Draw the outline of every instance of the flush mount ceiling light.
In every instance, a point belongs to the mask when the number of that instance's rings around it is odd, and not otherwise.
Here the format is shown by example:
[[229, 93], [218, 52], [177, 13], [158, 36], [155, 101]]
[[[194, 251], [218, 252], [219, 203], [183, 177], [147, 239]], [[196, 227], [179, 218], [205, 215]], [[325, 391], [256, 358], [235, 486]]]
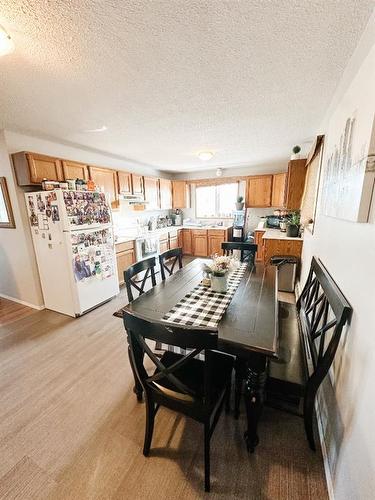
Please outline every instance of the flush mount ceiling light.
[[103, 132], [107, 130], [107, 126], [104, 125], [98, 128], [89, 129], [85, 129], [84, 132], [88, 133], [92, 133]]
[[207, 161], [211, 159], [214, 155], [214, 153], [210, 151], [202, 151], [197, 154], [197, 155], [199, 159], [203, 161]]
[[222, 177], [223, 173], [223, 170], [220, 168], [219, 167], [216, 171], [216, 176], [218, 177]]
[[15, 48], [14, 43], [10, 36], [2, 26], [0, 24], [0, 56], [3, 56], [9, 54], [13, 52]]

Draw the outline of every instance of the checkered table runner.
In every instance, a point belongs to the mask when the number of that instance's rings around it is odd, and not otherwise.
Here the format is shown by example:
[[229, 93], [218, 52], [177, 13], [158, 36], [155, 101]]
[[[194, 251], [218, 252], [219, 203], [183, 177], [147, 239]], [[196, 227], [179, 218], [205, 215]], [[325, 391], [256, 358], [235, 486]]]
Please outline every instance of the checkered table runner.
[[225, 312], [237, 289], [246, 270], [247, 264], [241, 264], [236, 270], [229, 274], [227, 290], [225, 293], [221, 293], [213, 292], [209, 287], [205, 286], [201, 283], [197, 286], [176, 304], [162, 319], [175, 324], [200, 327], [216, 327]]

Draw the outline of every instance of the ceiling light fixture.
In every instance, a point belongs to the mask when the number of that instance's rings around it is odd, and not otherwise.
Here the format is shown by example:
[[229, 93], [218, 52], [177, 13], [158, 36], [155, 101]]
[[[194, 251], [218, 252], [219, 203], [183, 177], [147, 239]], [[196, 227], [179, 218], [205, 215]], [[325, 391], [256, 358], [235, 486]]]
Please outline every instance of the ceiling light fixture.
[[13, 52], [15, 48], [14, 42], [13, 41], [10, 36], [2, 26], [0, 24], [0, 56], [4, 56], [9, 54]]
[[107, 126], [104, 125], [98, 128], [90, 129], [88, 129], [84, 130], [84, 132], [88, 133], [92, 133], [103, 132], [107, 130]]
[[210, 151], [202, 151], [197, 154], [197, 155], [199, 159], [203, 161], [207, 161], [211, 159], [214, 155], [214, 153]]

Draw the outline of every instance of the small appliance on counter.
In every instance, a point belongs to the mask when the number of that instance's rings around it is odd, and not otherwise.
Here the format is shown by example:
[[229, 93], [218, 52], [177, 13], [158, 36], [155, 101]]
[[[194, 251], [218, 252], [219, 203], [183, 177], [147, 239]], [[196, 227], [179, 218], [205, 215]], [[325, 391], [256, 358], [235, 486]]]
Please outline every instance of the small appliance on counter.
[[239, 241], [239, 242], [243, 241], [244, 235], [244, 231], [246, 219], [246, 211], [245, 209], [243, 210], [239, 210], [233, 211], [233, 233], [232, 237], [233, 241]]
[[266, 226], [267, 228], [276, 229], [280, 229], [280, 223], [284, 220], [284, 216], [276, 215], [270, 215], [266, 216]]
[[182, 224], [182, 213], [180, 209], [175, 209], [174, 213], [172, 213], [172, 217], [173, 223], [175, 226], [181, 226]]

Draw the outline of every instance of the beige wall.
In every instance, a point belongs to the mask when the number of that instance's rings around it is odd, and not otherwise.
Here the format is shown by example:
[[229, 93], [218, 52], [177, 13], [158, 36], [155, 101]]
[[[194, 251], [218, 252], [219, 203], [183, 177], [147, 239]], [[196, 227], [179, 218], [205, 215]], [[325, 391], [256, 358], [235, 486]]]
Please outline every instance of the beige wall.
[[21, 190], [16, 186], [5, 140], [4, 131], [0, 131], [0, 176], [5, 176], [7, 181], [8, 188], [16, 224], [16, 229], [0, 229], [0, 267], [1, 271], [0, 286], [0, 295], [18, 300], [34, 307], [43, 307], [43, 300], [33, 247], [25, 209], [23, 194]]
[[[313, 236], [306, 230], [303, 252], [303, 282], [312, 256], [319, 256], [351, 304], [354, 312], [350, 326], [346, 331], [332, 371], [331, 384], [327, 382], [320, 396], [322, 421], [335, 500], [369, 500], [375, 497], [375, 435], [374, 431], [375, 397], [375, 206], [371, 208], [370, 223], [354, 223], [322, 215], [318, 212]], [[374, 15], [334, 97], [334, 104], [320, 133], [326, 133], [328, 140], [342, 125], [342, 117], [356, 110], [358, 120], [368, 120], [360, 125], [370, 137], [375, 108], [375, 20]], [[372, 115], [360, 111], [372, 109]], [[369, 137], [360, 137], [363, 141]]]

